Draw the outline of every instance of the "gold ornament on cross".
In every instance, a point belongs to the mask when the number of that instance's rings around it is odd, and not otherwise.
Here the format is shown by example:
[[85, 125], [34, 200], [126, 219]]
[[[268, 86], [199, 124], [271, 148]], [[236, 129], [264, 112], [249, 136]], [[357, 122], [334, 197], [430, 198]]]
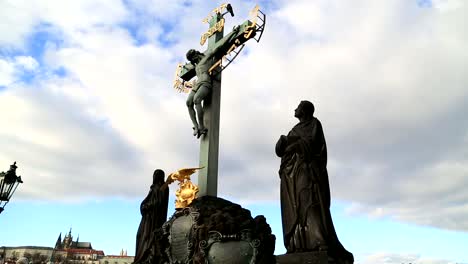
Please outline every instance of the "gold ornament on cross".
[[203, 167], [198, 168], [188, 168], [180, 169], [176, 172], [172, 173], [167, 177], [166, 184], [170, 184], [175, 181], [179, 181], [179, 188], [174, 195], [176, 195], [175, 208], [178, 209], [184, 208], [190, 205], [197, 196], [199, 190], [198, 186], [192, 183], [190, 176], [198, 170], [203, 169]]

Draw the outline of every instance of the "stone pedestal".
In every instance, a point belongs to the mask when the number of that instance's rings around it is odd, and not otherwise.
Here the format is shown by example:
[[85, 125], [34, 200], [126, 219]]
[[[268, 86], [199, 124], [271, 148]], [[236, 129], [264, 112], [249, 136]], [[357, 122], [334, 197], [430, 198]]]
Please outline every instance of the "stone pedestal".
[[[279, 264], [329, 264], [328, 259], [327, 252], [325, 251], [318, 251], [316, 252], [312, 252], [296, 253], [280, 255], [276, 256], [276, 263]], [[332, 263], [331, 261], [330, 264]]]
[[236, 204], [218, 197], [210, 196], [203, 196], [194, 200], [191, 205], [183, 209], [178, 209], [170, 219], [156, 232], [154, 244], [154, 255], [149, 263], [158, 264], [185, 264], [196, 263], [225, 264], [245, 264], [249, 263], [262, 264], [271, 264], [275, 263], [274, 249], [275, 245], [275, 238], [264, 216], [252, 217], [250, 211]]

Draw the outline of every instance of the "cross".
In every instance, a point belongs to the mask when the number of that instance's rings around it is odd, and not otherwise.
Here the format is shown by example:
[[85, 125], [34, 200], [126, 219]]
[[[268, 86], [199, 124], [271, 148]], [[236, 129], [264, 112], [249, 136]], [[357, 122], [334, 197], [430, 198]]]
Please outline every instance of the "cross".
[[[214, 9], [211, 15], [204, 19], [203, 22], [208, 23], [210, 27], [208, 31], [202, 35], [200, 43], [202, 46], [208, 39], [208, 47], [206, 51], [198, 55], [195, 50], [190, 50], [187, 56], [194, 57], [193, 63], [179, 64], [176, 73], [176, 79], [174, 83], [174, 87], [179, 90], [198, 89], [196, 93], [192, 91], [188, 99], [189, 111], [194, 127], [194, 134], [200, 138], [200, 143], [199, 166], [205, 168], [199, 171], [198, 178], [199, 196], [203, 196], [208, 195], [213, 196], [217, 195], [219, 143], [220, 107], [221, 99], [221, 71], [231, 63], [243, 48], [247, 40], [255, 37], [257, 32], [260, 32], [257, 42], [260, 40], [264, 28], [265, 16], [259, 9], [258, 5], [253, 9], [251, 13], [254, 17], [252, 20], [248, 20], [236, 27], [227, 35], [223, 37], [224, 31], [224, 16], [227, 12], [221, 15], [222, 10], [225, 8], [233, 17], [234, 15], [230, 4], [224, 4], [219, 7]], [[205, 94], [205, 91], [210, 91], [203, 100], [202, 115], [197, 118], [195, 115], [195, 108], [199, 114], [201, 106], [201, 102], [197, 101], [197, 93]], [[209, 88], [203, 87], [204, 79], [199, 79], [206, 77], [206, 70], [209, 74], [210, 82]], [[189, 82], [196, 75], [199, 83]], [[263, 19], [258, 16], [259, 12], [263, 15]], [[257, 18], [260, 18], [261, 23], [257, 23]], [[227, 65], [223, 65], [223, 61], [227, 61]], [[182, 83], [179, 78], [183, 80]]]

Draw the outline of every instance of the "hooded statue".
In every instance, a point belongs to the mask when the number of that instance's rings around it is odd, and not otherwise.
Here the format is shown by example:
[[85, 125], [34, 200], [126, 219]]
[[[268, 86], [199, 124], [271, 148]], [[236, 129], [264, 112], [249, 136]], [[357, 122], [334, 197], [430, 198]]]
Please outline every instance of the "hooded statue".
[[153, 183], [147, 196], [141, 203], [140, 210], [142, 217], [137, 234], [136, 241], [136, 247], [134, 263], [153, 263], [153, 259], [155, 254], [154, 247], [156, 239], [155, 236], [155, 231], [160, 228], [166, 222], [168, 205], [169, 190], [165, 184], [165, 175], [163, 171], [158, 169], [154, 171], [153, 178]]

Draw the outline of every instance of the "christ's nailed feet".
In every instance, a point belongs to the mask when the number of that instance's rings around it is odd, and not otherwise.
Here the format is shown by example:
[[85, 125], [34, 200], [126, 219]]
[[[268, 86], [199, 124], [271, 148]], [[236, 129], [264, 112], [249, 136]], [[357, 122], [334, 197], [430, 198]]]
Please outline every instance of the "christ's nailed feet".
[[203, 129], [199, 129], [198, 132], [197, 138], [199, 138], [203, 135], [206, 135], [208, 130], [207, 128], [201, 128]]

